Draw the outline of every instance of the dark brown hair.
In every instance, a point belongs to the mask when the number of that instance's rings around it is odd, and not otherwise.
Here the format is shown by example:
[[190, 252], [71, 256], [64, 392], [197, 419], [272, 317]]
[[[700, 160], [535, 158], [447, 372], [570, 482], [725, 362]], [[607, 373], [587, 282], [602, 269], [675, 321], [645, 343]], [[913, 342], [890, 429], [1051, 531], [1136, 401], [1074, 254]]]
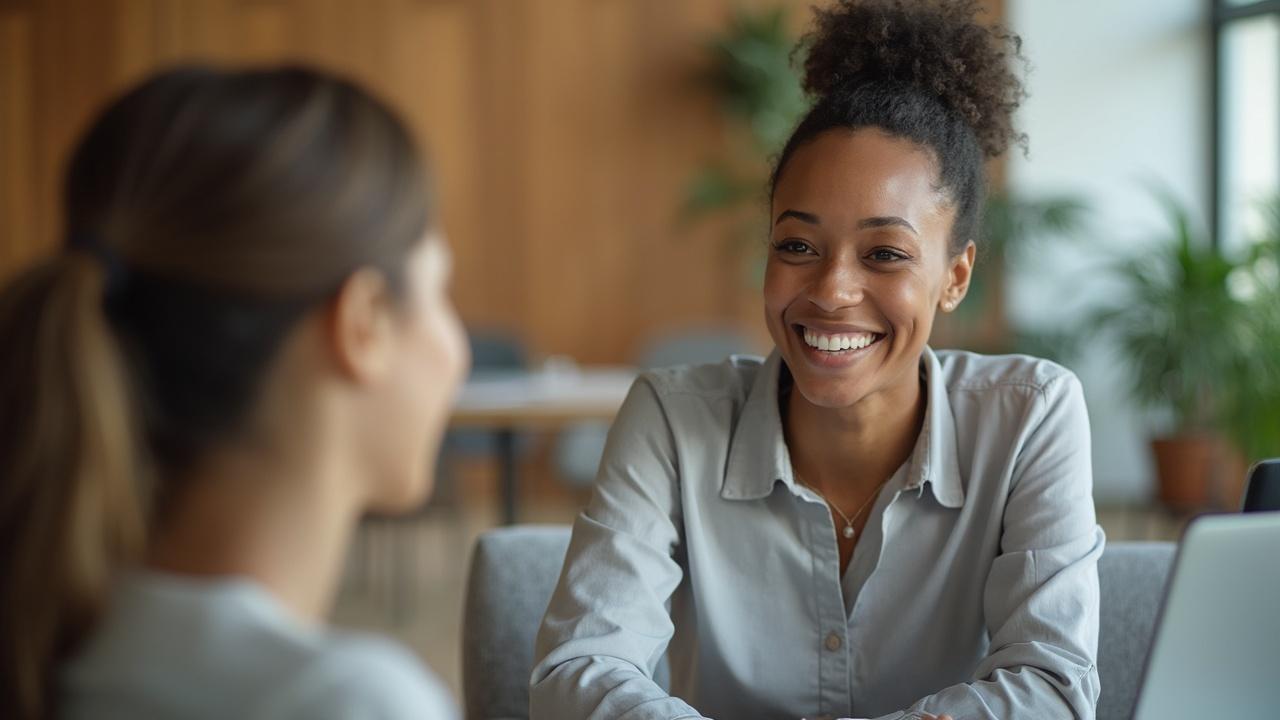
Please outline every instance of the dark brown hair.
[[770, 181], [770, 196], [795, 150], [834, 129], [877, 128], [925, 147], [938, 163], [941, 187], [956, 205], [956, 216], [950, 247], [956, 253], [976, 239], [985, 192], [983, 159], [998, 156], [1013, 142], [1025, 147], [1026, 137], [1014, 130], [1012, 116], [1025, 94], [1011, 64], [1020, 58], [1020, 38], [999, 27], [979, 24], [980, 4], [975, 0], [837, 0], [828, 9], [815, 9], [814, 29], [801, 41], [798, 51], [806, 53], [803, 86], [814, 102], [780, 153]]
[[236, 72], [184, 67], [157, 75], [113, 102], [86, 133], [70, 161], [64, 192], [67, 248], [19, 276], [0, 293], [0, 487], [0, 695], [0, 704], [20, 720], [51, 715], [55, 668], [91, 630], [117, 568], [136, 559], [146, 540], [156, 495], [148, 478], [169, 478], [238, 431], [280, 341], [307, 310], [331, 295], [353, 271], [367, 266], [382, 270], [395, 288], [405, 256], [424, 236], [429, 220], [427, 177], [408, 133], [388, 108], [351, 82], [303, 67]]

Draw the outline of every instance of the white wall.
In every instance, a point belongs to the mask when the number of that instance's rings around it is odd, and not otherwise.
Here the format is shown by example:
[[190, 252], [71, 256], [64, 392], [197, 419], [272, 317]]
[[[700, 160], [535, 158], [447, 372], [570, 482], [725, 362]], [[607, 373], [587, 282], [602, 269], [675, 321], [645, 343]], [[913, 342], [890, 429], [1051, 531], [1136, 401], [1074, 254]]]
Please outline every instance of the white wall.
[[[1020, 112], [1020, 127], [1030, 135], [1031, 153], [1027, 160], [1015, 152], [1010, 161], [1010, 189], [1016, 193], [1035, 195], [1073, 193], [1085, 199], [1092, 209], [1089, 234], [1107, 248], [1138, 249], [1165, 231], [1164, 216], [1146, 186], [1157, 181], [1174, 192], [1202, 223], [1207, 216], [1209, 189], [1208, 134], [1209, 74], [1204, 0], [1008, 0], [1009, 24], [1024, 39], [1024, 52], [1033, 64], [1028, 84], [1031, 95]], [[1074, 366], [1085, 386], [1093, 426], [1095, 494], [1102, 501], [1142, 500], [1152, 493], [1152, 472], [1146, 442], [1160, 420], [1146, 416], [1128, 401], [1124, 376], [1116, 351], [1091, 342], [1084, 358]], [[1028, 327], [1050, 328], [1115, 294], [1095, 269], [1104, 260], [1093, 247], [1058, 243], [1024, 260], [1011, 275], [1010, 313], [1015, 322]]]

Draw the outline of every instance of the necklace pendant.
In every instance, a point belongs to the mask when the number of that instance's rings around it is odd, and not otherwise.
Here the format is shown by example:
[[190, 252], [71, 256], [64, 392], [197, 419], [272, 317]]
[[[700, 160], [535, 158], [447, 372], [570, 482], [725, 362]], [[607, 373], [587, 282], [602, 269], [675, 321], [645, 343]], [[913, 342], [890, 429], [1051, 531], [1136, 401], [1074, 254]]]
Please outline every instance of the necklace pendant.
[[855, 528], [850, 524], [844, 527], [842, 531], [842, 535], [847, 539], [852, 539], [855, 535]]

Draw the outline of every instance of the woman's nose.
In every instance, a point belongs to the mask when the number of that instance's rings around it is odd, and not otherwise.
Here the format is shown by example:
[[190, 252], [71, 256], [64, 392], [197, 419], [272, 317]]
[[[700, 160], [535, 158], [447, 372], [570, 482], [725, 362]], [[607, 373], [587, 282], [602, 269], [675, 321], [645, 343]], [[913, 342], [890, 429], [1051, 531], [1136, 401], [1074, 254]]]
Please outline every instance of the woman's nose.
[[864, 300], [865, 280], [861, 269], [849, 261], [834, 258], [824, 262], [809, 289], [809, 301], [825, 313], [832, 313], [846, 307], [856, 306]]

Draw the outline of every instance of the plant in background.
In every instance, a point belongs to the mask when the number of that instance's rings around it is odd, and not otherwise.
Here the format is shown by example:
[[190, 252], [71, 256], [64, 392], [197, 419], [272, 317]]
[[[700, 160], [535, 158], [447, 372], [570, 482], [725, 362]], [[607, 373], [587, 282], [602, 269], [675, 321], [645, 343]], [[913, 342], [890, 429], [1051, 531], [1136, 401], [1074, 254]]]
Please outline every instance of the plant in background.
[[1224, 429], [1249, 462], [1280, 456], [1280, 197], [1266, 204], [1264, 215], [1267, 221], [1262, 237], [1256, 240], [1247, 259], [1232, 275], [1231, 288], [1235, 296], [1246, 305], [1243, 342], [1237, 368], [1224, 379]]
[[1080, 232], [1087, 212], [1087, 207], [1081, 198], [1071, 195], [1044, 196], [1036, 198], [1019, 196], [1008, 193], [993, 193], [986, 204], [983, 223], [983, 251], [1003, 257], [1012, 257], [1034, 239], [1053, 236], [1067, 236]]
[[726, 119], [728, 146], [722, 156], [705, 164], [687, 188], [681, 214], [687, 220], [698, 219], [713, 213], [733, 215], [737, 221], [730, 234], [735, 245], [759, 235], [769, 163], [808, 107], [797, 70], [791, 56], [796, 39], [789, 31], [785, 6], [760, 11], [736, 9], [726, 30], [708, 40], [709, 67], [703, 79], [706, 87], [715, 95]]
[[1210, 504], [1225, 456], [1220, 434], [1233, 400], [1224, 384], [1242, 368], [1250, 341], [1250, 307], [1232, 292], [1232, 279], [1241, 266], [1194, 229], [1186, 209], [1165, 192], [1158, 196], [1169, 217], [1173, 235], [1113, 264], [1109, 271], [1122, 288], [1117, 301], [1093, 314], [1089, 325], [1114, 337], [1129, 372], [1133, 399], [1149, 408], [1168, 411], [1173, 422], [1169, 433], [1153, 440], [1161, 498], [1171, 508], [1193, 510]]
[[[1011, 333], [1004, 332], [1003, 317], [992, 318], [992, 309], [1003, 311], [1002, 289], [1009, 269], [1029, 250], [1046, 241], [1075, 237], [1082, 232], [1088, 212], [1086, 204], [1078, 197], [1066, 194], [1036, 197], [1023, 196], [1007, 192], [995, 192], [988, 198], [984, 211], [978, 258], [965, 302], [960, 305], [957, 314], [947, 321], [960, 327], [961, 334], [969, 336], [974, 349], [990, 352], [1022, 352], [1063, 362], [1077, 354], [1074, 343], [1076, 335], [1071, 331], [1013, 328]], [[999, 320], [998, 335], [993, 344], [990, 332], [984, 345], [979, 328]]]
[[1239, 349], [1246, 336], [1247, 307], [1231, 290], [1231, 277], [1239, 266], [1194, 229], [1186, 210], [1167, 194], [1160, 198], [1168, 213], [1173, 232], [1171, 237], [1113, 265], [1112, 274], [1124, 285], [1119, 301], [1093, 315], [1092, 324], [1113, 334], [1129, 364], [1133, 399], [1150, 408], [1171, 410], [1174, 436], [1214, 431], [1221, 416], [1219, 384], [1238, 364]]

